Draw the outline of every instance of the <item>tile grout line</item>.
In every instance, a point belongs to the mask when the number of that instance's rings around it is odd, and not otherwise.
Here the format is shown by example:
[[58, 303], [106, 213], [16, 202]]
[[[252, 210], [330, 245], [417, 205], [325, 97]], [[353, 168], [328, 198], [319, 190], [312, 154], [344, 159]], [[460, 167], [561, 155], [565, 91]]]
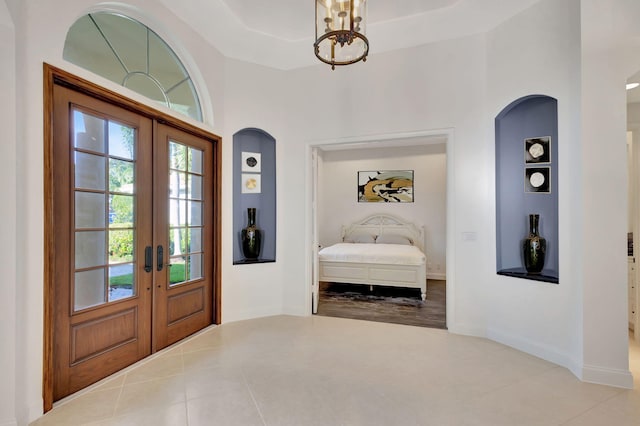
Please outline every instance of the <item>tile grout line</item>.
[[120, 390], [116, 399], [116, 403], [114, 405], [113, 412], [111, 418], [111, 419], [115, 418], [118, 406], [122, 397], [122, 395], [124, 391], [124, 387], [126, 382], [126, 378], [128, 374], [128, 372], [123, 375], [123, 379], [121, 384], [120, 386]]
[[180, 355], [181, 353], [182, 373], [184, 378], [183, 385], [184, 398], [184, 402], [186, 421], [186, 426], [189, 426], [190, 422], [189, 413], [189, 408], [187, 392], [187, 381], [185, 369], [184, 354], [184, 352], [181, 347]]
[[261, 419], [264, 426], [267, 426], [267, 424], [262, 413], [258, 403], [257, 402], [245, 375], [244, 371], [240, 370], [243, 380], [244, 383], [248, 391]]
[[609, 397], [599, 402], [580, 413], [574, 416], [562, 423], [561, 424], [560, 426], [563, 425], [567, 424], [575, 419], [580, 417], [592, 411], [598, 407], [619, 396], [624, 392], [628, 390], [625, 389], [620, 389], [620, 391]]

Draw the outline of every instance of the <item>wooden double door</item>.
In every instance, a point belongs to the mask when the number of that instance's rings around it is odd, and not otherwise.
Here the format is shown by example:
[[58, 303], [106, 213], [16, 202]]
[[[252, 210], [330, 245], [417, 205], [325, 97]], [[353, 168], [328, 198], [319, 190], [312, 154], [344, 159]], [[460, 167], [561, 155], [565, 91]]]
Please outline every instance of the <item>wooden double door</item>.
[[55, 83], [52, 90], [51, 211], [50, 291], [47, 305], [51, 310], [52, 400], [58, 400], [127, 366], [209, 325], [214, 322], [215, 260], [214, 246], [217, 177], [215, 162], [217, 140], [200, 136], [141, 113]]

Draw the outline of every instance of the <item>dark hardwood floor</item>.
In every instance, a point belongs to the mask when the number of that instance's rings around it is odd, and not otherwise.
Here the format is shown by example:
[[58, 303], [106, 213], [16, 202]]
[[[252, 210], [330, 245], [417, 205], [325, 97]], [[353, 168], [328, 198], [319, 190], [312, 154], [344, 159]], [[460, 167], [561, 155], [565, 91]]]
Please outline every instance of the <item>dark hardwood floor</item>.
[[320, 287], [318, 310], [317, 315], [402, 324], [416, 326], [446, 329], [446, 280], [428, 280], [427, 287], [427, 301], [422, 301], [420, 297], [420, 289], [374, 286], [371, 291], [369, 285], [349, 284], [321, 282]]

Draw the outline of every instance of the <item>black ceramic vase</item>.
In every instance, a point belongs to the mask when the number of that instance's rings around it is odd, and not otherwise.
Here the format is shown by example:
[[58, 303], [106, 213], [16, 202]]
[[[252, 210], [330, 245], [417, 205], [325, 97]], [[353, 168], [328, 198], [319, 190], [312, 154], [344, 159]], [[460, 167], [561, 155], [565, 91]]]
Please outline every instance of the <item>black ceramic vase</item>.
[[256, 208], [248, 208], [247, 210], [248, 222], [247, 227], [241, 230], [242, 249], [245, 258], [251, 260], [258, 259], [260, 252], [262, 231], [255, 225], [256, 212]]
[[546, 248], [546, 239], [540, 236], [538, 228], [539, 222], [539, 214], [529, 214], [529, 228], [530, 228], [528, 237], [523, 240], [523, 251], [525, 268], [529, 274], [540, 274], [543, 268], [545, 260]]

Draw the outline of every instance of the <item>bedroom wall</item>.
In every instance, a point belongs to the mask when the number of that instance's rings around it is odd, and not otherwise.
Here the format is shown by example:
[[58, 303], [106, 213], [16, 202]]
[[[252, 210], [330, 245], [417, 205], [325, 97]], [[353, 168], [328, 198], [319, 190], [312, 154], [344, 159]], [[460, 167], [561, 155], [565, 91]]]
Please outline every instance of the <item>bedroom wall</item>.
[[[340, 242], [341, 227], [374, 214], [381, 213], [394, 215], [424, 227], [427, 258], [427, 272], [430, 278], [445, 279], [446, 268], [446, 146], [442, 143], [417, 146], [392, 148], [373, 148], [322, 152], [323, 175], [318, 183], [319, 197], [321, 201], [318, 205], [319, 241], [321, 245], [326, 246]], [[358, 203], [357, 198], [357, 172], [372, 170], [414, 170], [414, 203]]]

